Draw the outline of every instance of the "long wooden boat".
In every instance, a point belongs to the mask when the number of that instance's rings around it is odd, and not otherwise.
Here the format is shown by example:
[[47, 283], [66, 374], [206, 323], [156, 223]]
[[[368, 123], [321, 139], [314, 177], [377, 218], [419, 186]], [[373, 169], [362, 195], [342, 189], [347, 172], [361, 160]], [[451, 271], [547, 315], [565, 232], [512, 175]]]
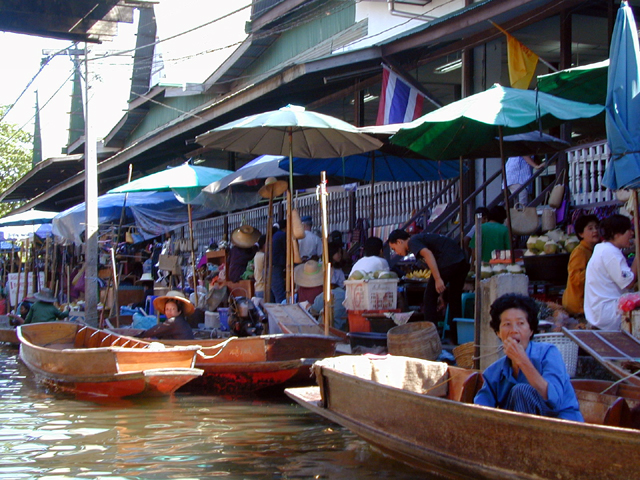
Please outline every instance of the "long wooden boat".
[[197, 345], [199, 349], [194, 366], [204, 371], [203, 375], [184, 386], [182, 390], [204, 393], [230, 395], [243, 395], [278, 390], [281, 394], [286, 386], [301, 385], [309, 385], [314, 383], [311, 368], [316, 360], [335, 355], [336, 344], [340, 339], [321, 335], [303, 334], [290, 335], [286, 334], [276, 334], [252, 337], [231, 337], [227, 339], [163, 341], [166, 345], [177, 346]]
[[193, 368], [197, 347], [173, 348], [121, 336], [84, 325], [68, 322], [51, 322], [23, 325], [18, 328], [18, 337], [20, 341], [20, 358], [40, 381], [59, 390], [84, 395], [104, 397], [123, 397], [135, 395], [164, 395], [171, 394], [184, 384], [202, 375], [202, 370]]
[[[614, 406], [608, 399], [602, 400], [596, 392], [591, 400], [581, 398], [581, 410], [590, 424], [517, 413], [470, 404], [482, 380], [478, 372], [408, 357], [369, 358], [362, 356], [328, 358], [315, 364], [314, 369], [319, 386], [285, 390], [289, 396], [308, 409], [351, 430], [384, 452], [410, 465], [449, 478], [532, 479], [593, 479], [606, 480], [640, 478], [640, 463], [636, 460], [640, 447], [640, 431], [612, 425], [616, 415], [607, 415]], [[607, 418], [609, 425], [602, 425]]]
[[9, 317], [5, 315], [0, 315], [0, 343], [4, 343], [9, 344], [15, 346], [19, 346], [19, 341], [17, 335], [16, 327], [10, 325]]

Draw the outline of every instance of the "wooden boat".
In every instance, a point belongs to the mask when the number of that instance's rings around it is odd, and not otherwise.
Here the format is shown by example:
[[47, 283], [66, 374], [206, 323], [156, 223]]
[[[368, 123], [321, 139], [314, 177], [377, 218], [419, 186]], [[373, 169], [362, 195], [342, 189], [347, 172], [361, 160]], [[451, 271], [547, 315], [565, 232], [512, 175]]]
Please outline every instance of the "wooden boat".
[[[301, 334], [307, 334], [324, 335], [324, 326], [320, 324], [303, 308], [298, 304], [266, 304], [264, 306], [269, 318], [269, 333], [276, 333]], [[346, 342], [348, 340], [347, 333], [330, 326], [329, 331], [330, 335]]]
[[563, 329], [564, 334], [568, 336], [602, 365], [611, 373], [625, 382], [640, 387], [640, 343], [637, 338], [623, 331], [589, 330], [575, 330]]
[[[636, 458], [640, 448], [640, 431], [622, 427], [602, 425], [612, 403], [595, 393], [588, 408], [580, 407], [589, 423], [582, 423], [501, 410], [470, 404], [482, 380], [478, 372], [413, 358], [391, 356], [375, 358], [360, 356], [344, 356], [324, 360], [315, 364], [314, 369], [319, 386], [285, 390], [289, 396], [308, 409], [351, 430], [384, 452], [410, 465], [448, 478], [535, 479], [595, 479], [604, 480], [640, 478], [640, 463]], [[610, 414], [608, 420], [610, 424], [616, 419]]]
[[83, 395], [106, 397], [124, 397], [134, 395], [169, 395], [186, 383], [202, 374], [201, 370], [193, 368], [197, 347], [173, 348], [121, 336], [84, 325], [68, 322], [50, 322], [23, 325], [18, 328], [18, 337], [20, 341], [20, 358], [40, 381], [57, 389]]
[[267, 390], [271, 391], [278, 390], [281, 394], [286, 386], [309, 384], [314, 382], [311, 371], [314, 361], [335, 355], [337, 338], [308, 334], [288, 335], [284, 334], [250, 337], [230, 337], [226, 339], [161, 341], [167, 345], [198, 345], [199, 351], [194, 365], [204, 371], [204, 375], [184, 386], [183, 390], [196, 391], [202, 393], [233, 395], [245, 395]]
[[9, 317], [5, 315], [0, 315], [0, 343], [6, 343], [11, 345], [18, 346], [19, 344], [16, 328], [10, 324]]

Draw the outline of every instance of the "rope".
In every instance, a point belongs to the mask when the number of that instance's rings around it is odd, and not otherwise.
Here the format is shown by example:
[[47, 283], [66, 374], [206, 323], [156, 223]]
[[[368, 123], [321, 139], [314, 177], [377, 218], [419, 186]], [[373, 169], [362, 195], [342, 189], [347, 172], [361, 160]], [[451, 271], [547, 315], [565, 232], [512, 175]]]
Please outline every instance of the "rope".
[[[219, 351], [213, 355], [208, 356], [203, 353], [201, 349], [197, 350], [197, 355], [201, 357], [203, 359], [212, 359], [217, 357], [222, 352], [224, 348], [229, 342], [235, 338], [236, 337], [231, 337], [229, 338], [223, 342], [213, 347], [207, 347], [210, 348], [215, 348], [219, 349]], [[202, 348], [204, 347], [199, 347]]]

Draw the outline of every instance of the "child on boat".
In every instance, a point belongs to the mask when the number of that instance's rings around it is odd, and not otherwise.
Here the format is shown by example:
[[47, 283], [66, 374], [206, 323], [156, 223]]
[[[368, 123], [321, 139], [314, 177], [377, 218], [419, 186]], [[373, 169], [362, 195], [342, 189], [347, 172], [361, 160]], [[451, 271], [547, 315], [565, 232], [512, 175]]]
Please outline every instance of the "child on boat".
[[491, 305], [490, 312], [491, 318], [490, 325], [501, 340], [506, 356], [495, 362], [483, 372], [484, 384], [473, 400], [475, 404], [508, 410], [576, 421], [584, 422], [576, 396], [560, 352], [554, 345], [546, 343], [538, 343], [531, 340], [538, 327], [538, 308], [534, 300], [527, 296], [516, 294], [507, 294], [500, 297]]

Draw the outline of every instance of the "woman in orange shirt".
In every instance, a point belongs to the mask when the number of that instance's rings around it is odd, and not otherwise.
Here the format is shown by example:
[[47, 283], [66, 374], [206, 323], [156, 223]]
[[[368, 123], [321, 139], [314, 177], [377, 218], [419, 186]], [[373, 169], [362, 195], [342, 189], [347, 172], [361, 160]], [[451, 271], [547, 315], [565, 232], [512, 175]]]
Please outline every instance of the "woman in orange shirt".
[[562, 302], [563, 306], [569, 314], [576, 316], [584, 315], [584, 290], [587, 264], [593, 253], [594, 246], [600, 242], [601, 238], [599, 230], [599, 219], [594, 215], [583, 215], [577, 219], [574, 225], [575, 232], [580, 239], [580, 243], [571, 253], [568, 266], [568, 277], [567, 286], [563, 295]]

